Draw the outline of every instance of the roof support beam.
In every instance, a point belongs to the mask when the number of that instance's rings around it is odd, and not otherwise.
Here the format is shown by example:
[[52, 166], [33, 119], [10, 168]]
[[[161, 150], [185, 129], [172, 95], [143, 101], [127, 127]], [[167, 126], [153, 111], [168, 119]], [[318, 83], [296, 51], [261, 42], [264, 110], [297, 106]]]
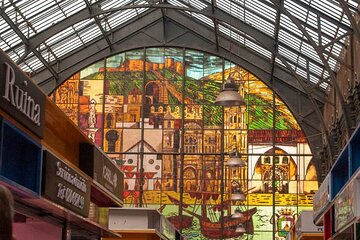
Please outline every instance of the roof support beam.
[[[27, 40], [28, 44], [28, 49], [30, 52], [44, 42], [49, 38], [54, 35], [73, 25], [75, 25], [74, 24], [101, 14], [101, 10], [98, 7], [94, 6], [92, 8], [92, 13], [90, 13], [88, 9], [84, 9], [75, 14], [74, 14], [55, 24], [50, 27], [44, 31], [41, 32], [31, 37]], [[19, 44], [15, 46], [12, 48], [16, 48], [21, 46], [23, 44]]]
[[[219, 49], [218, 34], [219, 30], [218, 29], [218, 21], [214, 18], [213, 18], [215, 34], [216, 45], [217, 49]], [[216, 0], [211, 0], [212, 13], [214, 14], [215, 10]]]
[[[294, 89], [301, 85], [297, 83], [299, 78], [305, 86], [305, 83], [298, 77], [293, 83], [293, 76], [288, 73], [281, 78], [279, 74], [284, 71], [276, 65], [273, 75], [273, 90], [277, 92], [284, 100], [288, 105], [301, 124], [303, 118], [308, 119], [308, 122], [318, 122], [320, 118], [319, 117], [320, 111], [316, 114], [306, 117], [302, 117], [302, 112], [308, 112], [314, 109], [310, 100], [304, 90], [296, 90], [294, 93]], [[219, 42], [220, 48], [217, 54], [218, 55], [225, 57], [246, 69], [263, 81], [270, 86], [271, 72], [271, 64], [266, 60], [258, 56], [246, 49], [233, 43], [228, 39], [220, 37]], [[208, 33], [205, 29], [199, 29], [188, 21], [181, 19], [181, 14], [176, 12], [169, 14], [169, 18], [175, 20], [187, 28], [192, 29], [203, 37], [214, 43], [214, 39], [211, 38], [212, 34], [210, 30]], [[310, 130], [307, 126], [302, 125], [303, 128], [307, 136], [313, 136], [313, 138], [308, 140], [312, 148], [313, 152], [315, 152], [316, 148], [322, 146], [321, 137], [321, 130], [315, 130], [312, 126]], [[313, 104], [321, 105], [321, 103], [316, 100], [316, 93], [312, 94], [313, 100]], [[301, 108], [308, 108], [308, 110], [302, 109], [296, 109], [296, 103], [301, 102]], [[202, 44], [201, 47], [206, 49], [208, 52], [212, 52], [210, 48], [206, 48], [206, 44]], [[284, 82], [280, 79], [287, 79], [287, 82]], [[306, 90], [311, 90], [307, 86]], [[232, 50], [230, 53], [230, 45]], [[303, 97], [303, 93], [304, 95], [307, 97]]]
[[283, 0], [279, 0], [279, 2], [277, 6], [277, 12], [275, 26], [275, 31], [274, 35], [275, 41], [274, 49], [272, 55], [271, 64], [272, 62], [271, 77], [271, 82], [273, 81], [275, 65], [275, 61], [276, 57], [278, 54], [279, 40], [278, 40], [280, 28], [280, 18], [283, 6]]
[[[100, 44], [106, 40], [97, 40], [91, 41], [85, 48], [64, 56], [62, 60], [57, 64], [61, 77], [60, 82], [69, 77], [71, 77], [63, 72], [68, 68], [72, 69], [75, 61], [70, 59], [74, 54], [78, 54], [79, 61], [86, 61], [82, 67], [85, 67], [93, 62], [87, 62], [91, 55], [95, 55], [100, 51], [104, 51], [106, 47]], [[114, 53], [118, 51], [122, 52], [127, 49], [120, 50], [116, 46], [130, 35], [135, 33], [135, 30], [140, 31], [141, 22], [144, 21], [149, 24], [162, 17], [160, 10], [156, 10], [142, 17], [140, 21], [130, 22], [126, 25], [113, 32], [113, 36]], [[249, 52], [249, 50], [241, 46], [236, 43], [232, 43], [233, 50], [240, 54], [248, 64], [243, 63], [251, 72], [255, 73], [258, 70], [250, 70], [257, 67], [263, 71], [267, 70], [269, 75], [271, 68], [269, 62], [265, 59], [256, 54]], [[189, 21], [189, 17], [174, 10], [169, 9], [167, 17], [168, 19], [170, 13], [173, 20], [187, 24], [185, 26], [189, 29], [194, 29], [193, 31], [198, 31], [202, 36], [204, 33], [200, 33], [204, 29], [208, 32], [212, 32], [212, 36], [205, 35], [207, 40], [214, 39], [213, 30], [206, 28], [201, 24], [194, 21]], [[298, 88], [299, 91], [303, 91], [291, 74], [283, 70], [278, 65], [274, 70], [274, 76], [278, 79], [280, 79], [293, 87]], [[176, 39], [183, 39], [186, 37], [186, 33], [177, 33], [176, 36], [172, 33], [171, 28], [168, 27], [169, 37], [168, 35], [166, 41], [168, 45], [175, 44]], [[314, 92], [318, 101], [325, 102], [327, 98], [325, 93], [320, 91]], [[35, 75], [35, 79], [41, 79], [45, 81], [51, 77], [44, 72], [40, 72], [39, 74]], [[196, 48], [196, 49], [208, 51], [201, 46], [193, 46], [193, 43], [188, 41], [188, 47]], [[149, 45], [137, 45], [137, 47], [143, 47]], [[73, 73], [81, 69], [82, 68], [71, 71]], [[157, 43], [158, 46], [164, 43], [162, 42]], [[222, 42], [226, 39], [221, 37]], [[218, 54], [215, 50], [213, 54]], [[66, 67], [67, 62], [70, 64]], [[82, 55], [78, 53], [82, 51]], [[261, 78], [266, 81], [263, 76]], [[268, 81], [271, 77], [267, 77]]]
[[[99, 19], [98, 16], [95, 16], [93, 17], [102, 34], [104, 38], [108, 44], [110, 48], [111, 51], [112, 49], [112, 44], [108, 36]], [[88, 10], [91, 15], [93, 11], [93, 8], [89, 1], [88, 0], [84, 0], [86, 4]]]
[[[309, 89], [305, 84], [305, 83], [299, 76], [292, 68], [286, 60], [282, 56], [278, 56], [277, 52], [278, 50], [278, 39], [280, 28], [280, 17], [284, 7], [283, 4], [284, 4], [284, 0], [278, 0], [278, 2], [274, 2], [274, 4], [277, 8], [276, 22], [275, 29], [275, 40], [276, 44], [275, 47], [275, 51], [272, 55], [272, 60], [271, 83], [273, 82], [273, 77], [275, 66], [275, 59], [277, 55], [280, 60], [287, 68], [290, 71], [297, 81], [302, 87], [306, 93], [306, 94], [311, 102], [320, 121], [320, 126], [323, 133], [325, 130], [325, 137], [329, 137], [326, 131], [325, 124], [322, 113], [321, 112], [318, 106], [318, 104], [313, 97], [309, 91]], [[313, 122], [307, 121], [305, 119], [301, 119], [302, 122], [319, 131], [316, 126], [311, 123]], [[321, 174], [321, 169], [320, 164], [316, 162], [317, 166], [316, 168], [318, 177], [320, 178]], [[316, 153], [315, 149], [312, 149], [314, 154]]]
[[[307, 95], [313, 106], [316, 113], [316, 115], [319, 119], [319, 120], [321, 131], [324, 136], [327, 143], [330, 143], [330, 137], [326, 127], [324, 119], [321, 111], [318, 105], [318, 104], [314, 98], [312, 93], [310, 89], [311, 88], [310, 86], [306, 86], [304, 81], [302, 81], [293, 69], [288, 63], [282, 56], [279, 56], [279, 58], [286, 67], [290, 70], [297, 80], [299, 84], [303, 87]], [[318, 174], [318, 179], [321, 175], [321, 168], [318, 164], [317, 168]], [[329, 155], [332, 160], [333, 155], [332, 148], [328, 148], [329, 152]], [[318, 153], [312, 149], [314, 154]]]
[[[12, 29], [20, 38], [25, 44], [26, 47], [28, 47], [29, 42], [27, 38], [26, 37], [9, 17], [4, 11], [1, 7], [0, 10], [0, 14], [3, 19], [7, 22]], [[42, 56], [36, 49], [32, 49], [32, 51], [36, 57], [40, 60], [53, 76], [57, 81], [59, 77], [57, 73]]]
[[[352, 33], [348, 32], [345, 32], [345, 33], [334, 39], [331, 39], [331, 41], [327, 43], [326, 44], [321, 46], [323, 48], [321, 49], [325, 49], [330, 46], [331, 46], [335, 43], [339, 42], [342, 39], [350, 35]], [[346, 45], [345, 45], [342, 47], [346, 47]]]
[[[329, 73], [332, 84], [339, 98], [341, 107], [344, 113], [343, 115], [345, 120], [345, 126], [346, 132], [345, 136], [348, 140], [350, 136], [350, 128], [351, 128], [348, 111], [347, 107], [346, 107], [344, 98], [341, 92], [335, 76], [324, 56], [324, 53], [321, 48], [315, 42], [310, 35], [306, 30], [299, 22], [296, 17], [295, 17], [285, 9], [283, 9], [283, 13], [287, 15], [291, 20], [298, 28], [302, 33], [311, 43], [311, 44], [324, 64], [325, 70]], [[270, 1], [274, 2], [274, 0]]]
[[255, 39], [259, 40], [261, 44], [270, 49], [274, 46], [274, 40], [269, 36], [265, 34], [260, 31], [255, 29], [251, 26], [233, 17], [219, 9], [215, 7], [215, 11], [213, 14], [211, 7], [206, 9], [200, 10], [188, 8], [181, 7], [177, 7], [169, 4], [165, 4], [159, 3], [161, 4], [147, 5], [149, 4], [141, 5], [132, 5], [115, 8], [104, 11], [96, 6], [92, 6], [92, 13], [87, 9], [82, 10], [75, 14], [54, 25], [48, 29], [30, 38], [29, 39], [29, 48], [30, 50], [35, 48], [47, 39], [53, 35], [77, 23], [87, 19], [92, 18], [99, 15], [121, 10], [143, 7], [154, 8], [161, 8], [176, 9], [180, 10], [193, 12], [204, 15], [210, 18], [219, 20], [224, 22], [233, 23], [234, 27], [240, 29], [248, 34]]
[[[282, 47], [291, 52], [293, 52], [301, 57], [307, 61], [310, 62], [316, 66], [323, 68], [323, 65], [306, 55], [305, 54], [298, 51], [285, 44], [278, 41], [277, 44]], [[240, 32], [237, 28], [233, 30], [233, 31], [245, 38], [251, 41], [255, 41], [266, 49], [272, 53], [274, 53], [275, 47], [275, 39], [274, 41], [274, 45], [269, 48], [268, 47], [263, 45], [263, 42], [259, 39], [254, 39], [250, 37], [248, 37], [252, 35], [248, 33], [244, 33]], [[232, 20], [229, 21], [231, 22], [226, 22], [222, 23], [227, 27], [228, 24], [230, 28], [235, 26], [230, 26], [230, 23], [233, 24]], [[289, 34], [294, 36], [294, 37], [299, 39], [301, 41], [307, 41], [298, 36], [294, 34], [290, 33]], [[292, 63], [299, 66], [298, 67], [304, 70], [305, 70], [304, 67], [295, 62]], [[319, 79], [320, 78], [322, 76], [318, 75]], [[281, 26], [279, 30], [282, 30]], [[240, 20], [234, 20], [236, 21], [234, 22], [238, 21]], [[228, 13], [223, 13], [226, 14]]]
[[[161, 34], [163, 26], [161, 10], [158, 10], [142, 17], [140, 21], [134, 21], [118, 29], [113, 32], [113, 41], [114, 51], [110, 52], [105, 39], [98, 39], [88, 44], [85, 48], [79, 49], [75, 52], [64, 57], [58, 64], [61, 81], [68, 79], [71, 75], [89, 65], [113, 54], [144, 47], [159, 47], [157, 46], [188, 48], [204, 51], [226, 58], [241, 66], [249, 71], [270, 86], [271, 72], [272, 66], [269, 61], [256, 54], [252, 51], [235, 43], [229, 39], [219, 36], [219, 49], [217, 49], [215, 44], [216, 40], [212, 29], [206, 27], [202, 24], [193, 21], [189, 21], [190, 18], [186, 15], [173, 10], [168, 10], [167, 15], [166, 28], [168, 29], [166, 41], [162, 40], [163, 35]], [[305, 91], [294, 77], [282, 68], [276, 65], [273, 72], [273, 89], [288, 105], [303, 128], [306, 136], [310, 136], [309, 142], [311, 146], [315, 148], [321, 146], [321, 132], [305, 124], [305, 122], [319, 122], [319, 117], [315, 114], [310, 114], [314, 108], [310, 100]], [[46, 92], [50, 92], [56, 88], [59, 84], [52, 80], [48, 70], [45, 70], [34, 77], [36, 81], [42, 80], [43, 87]], [[317, 91], [313, 96], [313, 101], [317, 104], [321, 104], [322, 99], [327, 96]], [[303, 123], [301, 119], [305, 119]]]
[[[275, 42], [273, 38], [250, 25], [240, 20], [221, 10], [214, 5], [209, 5], [209, 2], [207, 8], [201, 10], [190, 7], [180, 7], [162, 3], [156, 4], [137, 5], [129, 5], [111, 9], [104, 11], [100, 9], [97, 5], [91, 5], [92, 11], [91, 13], [86, 9], [64, 20], [60, 25], [56, 24], [45, 31], [29, 39], [29, 49], [34, 48], [51, 36], [54, 32], [58, 32], [74, 24], [87, 18], [95, 17], [101, 14], [108, 14], [117, 11], [127, 9], [143, 7], [166, 9], [174, 9], [198, 13], [213, 19], [215, 27], [215, 35], [219, 37], [219, 33], [218, 26], [219, 22], [224, 22], [229, 24], [245, 33], [245, 37], [251, 37], [251, 40], [259, 43], [259, 45], [272, 52], [274, 51]], [[299, 52], [286, 46], [291, 51], [301, 56], [316, 65], [322, 68], [325, 66]], [[108, 42], [109, 45], [110, 40]]]
[[[297, 4], [300, 6], [321, 17], [335, 25], [349, 32], [352, 32], [352, 28], [343, 23], [327, 15], [313, 7], [301, 1], [296, 1], [296, 5]], [[270, 0], [272, 1], [274, 0]]]
[[348, 4], [343, 0], [338, 0], [338, 1], [342, 7], [342, 8], [344, 12], [348, 18], [351, 24], [352, 28], [354, 32], [354, 34], [358, 41], [360, 42], [360, 30], [359, 26], [356, 21], [351, 12], [350, 11]]
[[[101, 38], [88, 43], [85, 48], [80, 48], [73, 52], [64, 56], [57, 64], [59, 71], [59, 84], [60, 84], [74, 73], [91, 64], [107, 56], [113, 55], [112, 53], [108, 48], [106, 40]], [[119, 46], [123, 47], [122, 43], [131, 37], [133, 34], [140, 33], [142, 29], [154, 23], [154, 22], [162, 20], [161, 10], [157, 10], [141, 17], [141, 21], [133, 21], [113, 32], [113, 49], [114, 53], [124, 51]], [[40, 85], [51, 82], [51, 76], [45, 69], [34, 76], [33, 79]], [[129, 42], [127, 46], [130, 48], [136, 43]], [[154, 38], [149, 38], [146, 40], [152, 40], [149, 42], [155, 42]], [[163, 42], [156, 41], [157, 45], [163, 44]], [[142, 34], [143, 38], [144, 34]]]
[[[261, 15], [253, 9], [247, 7], [240, 4], [239, 3], [239, 2], [233, 0], [229, 0], [231, 1], [231, 3], [235, 4], [241, 8], [242, 8], [260, 18], [265, 20], [270, 23], [268, 24], [273, 24], [275, 27], [275, 22], [268, 18], [262, 15]], [[313, 26], [309, 24], [305, 21], [301, 21], [302, 24], [308, 28], [314, 31], [317, 31], [317, 29]], [[280, 29], [287, 32], [289, 34], [295, 36], [295, 34], [288, 30], [288, 29], [281, 26], [280, 25]], [[262, 2], [262, 3], [275, 10], [273, 5], [265, 1]], [[328, 38], [328, 39], [332, 39], [333, 38], [329, 35], [323, 32], [322, 34]], [[205, 4], [209, 4], [206, 1], [202, 0], [199, 1], [201, 1]], [[187, 5], [183, 0], [179, 0], [177, 1], [182, 1], [183, 4]], [[339, 42], [340, 45], [345, 46], [343, 43]], [[218, 8], [217, 8], [217, 9], [221, 10]]]

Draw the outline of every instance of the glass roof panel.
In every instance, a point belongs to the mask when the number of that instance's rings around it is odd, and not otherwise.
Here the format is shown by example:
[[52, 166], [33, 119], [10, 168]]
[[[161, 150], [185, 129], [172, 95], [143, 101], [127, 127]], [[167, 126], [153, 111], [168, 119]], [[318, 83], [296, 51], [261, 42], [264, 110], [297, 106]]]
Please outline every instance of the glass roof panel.
[[137, 13], [138, 15], [144, 12], [150, 8], [137, 8]]
[[313, 47], [309, 44], [303, 41], [300, 49], [300, 52], [304, 54], [310, 58], [316, 61], [317, 62], [322, 64], [322, 62], [320, 58], [317, 54], [317, 53]]
[[330, 85], [328, 83], [324, 82], [323, 82], [319, 84], [320, 87], [324, 89], [328, 89], [326, 88]]
[[309, 65], [309, 69], [310, 71], [315, 73], [319, 76], [321, 76], [321, 75], [323, 71], [324, 70], [320, 67], [310, 62]]
[[255, 27], [269, 35], [272, 36], [274, 35], [275, 27], [275, 25], [274, 24], [269, 22], [262, 17], [252, 13], [252, 12], [246, 10], [245, 13], [245, 21], [247, 22], [251, 25]]
[[296, 1], [290, 0], [285, 0], [284, 3], [284, 7], [293, 15], [299, 19], [303, 20], [307, 19], [308, 14], [308, 10], [305, 8], [301, 6], [297, 3], [297, 0]]
[[[307, 32], [310, 36], [313, 41], [317, 43], [319, 42], [319, 37], [318, 32], [314, 31], [313, 30], [309, 28], [305, 28]], [[308, 39], [307, 42], [309, 42]]]
[[219, 23], [219, 28], [220, 32], [221, 32], [235, 40], [242, 44], [244, 47], [245, 45], [245, 38], [251, 39], [250, 36], [249, 36], [242, 32], [225, 23], [221, 23], [220, 25]]
[[18, 44], [22, 42], [22, 40], [18, 36], [12, 29], [8, 29], [7, 31], [1, 34], [1, 39], [6, 43], [4, 44], [8, 46], [7, 47], [3, 49], [5, 51], [12, 47], [13, 47]]
[[302, 77], [306, 79], [307, 79], [307, 72], [299, 68], [297, 68], [295, 72]]
[[[350, 33], [350, 22], [338, 1], [330, 0], [284, 0], [285, 11], [281, 13], [279, 28], [279, 49], [278, 54], [287, 59], [292, 65], [298, 74], [307, 81], [306, 70], [309, 64], [310, 75], [309, 80], [315, 83], [323, 80], [329, 73], [324, 71], [325, 67], [318, 54], [323, 54], [331, 69], [335, 71], [339, 68], [339, 60], [342, 56], [346, 40]], [[85, 0], [63, 0], [59, 1], [49, 0], [38, 1], [32, 0], [3, 0], [1, 7], [9, 19], [0, 17], [0, 48], [6, 51], [12, 59], [17, 60], [21, 57], [25, 60], [21, 65], [27, 71], [33, 71], [43, 67], [43, 63], [32, 53], [25, 52], [25, 45], [21, 39], [27, 38], [31, 40], [35, 36], [78, 12], [87, 8]], [[217, 21], [219, 33], [237, 41], [245, 47], [268, 59], [272, 57], [272, 46], [263, 47], [264, 39], [252, 39], [253, 33], [261, 33], [273, 40], [275, 36], [277, 9], [274, 5], [272, 0], [215, 0], [215, 7], [222, 10], [246, 24], [253, 27], [253, 32], [246, 32], [242, 29], [233, 28], [238, 25], [225, 15], [226, 20], [222, 19]], [[56, 34], [50, 36], [36, 47], [46, 61], [52, 62], [59, 59], [77, 48], [91, 44], [95, 38], [100, 38], [103, 34], [96, 21], [91, 18], [80, 22], [75, 22], [70, 26]], [[97, 16], [102, 27], [109, 35], [130, 20], [134, 19], [142, 13], [146, 14], [147, 8], [138, 7], [129, 9], [108, 12]], [[203, 10], [211, 7], [212, 0], [168, 0], [167, 3], [177, 6], [189, 8], [185, 13], [215, 30], [214, 20], [211, 15], [201, 14], [190, 9]], [[98, 6], [103, 10], [115, 9], [123, 6], [156, 4], [160, 1], [134, 0], [88, 0], [91, 5]], [[353, 0], [347, 0], [346, 2], [351, 12], [357, 12], [358, 2]], [[292, 15], [306, 31], [305, 35], [286, 13]], [[312, 46], [311, 41], [324, 46], [325, 50]], [[19, 31], [11, 29], [7, 21], [11, 21]], [[285, 65], [276, 57], [276, 62], [282, 66]], [[320, 86], [326, 86], [322, 82]]]
[[106, 10], [113, 8], [118, 7], [124, 6], [129, 4], [133, 2], [130, 0], [124, 0], [120, 1], [116, 0], [105, 0], [107, 1], [103, 1], [100, 3], [101, 9]]
[[32, 72], [32, 70], [28, 65], [26, 62], [22, 62], [24, 63], [19, 64], [19, 67], [25, 72]]
[[17, 61], [19, 58], [19, 54], [18, 54], [14, 51], [10, 51], [9, 53], [8, 51], [8, 55], [13, 61]]
[[318, 29], [318, 17], [315, 13], [311, 12], [308, 12], [307, 17], [307, 23], [309, 26], [315, 28], [313, 29]]
[[337, 71], [336, 70], [337, 61], [333, 58], [329, 57], [328, 59], [327, 57], [327, 60], [330, 66], [333, 71]]
[[[313, 0], [311, 1], [310, 2], [310, 6], [316, 9], [337, 20], [340, 20], [342, 15], [342, 9], [340, 5], [334, 1], [330, 0]], [[300, 0], [302, 1], [304, 0]]]
[[357, 1], [349, 0], [347, 2], [347, 4], [353, 8], [353, 9], [357, 9], [358, 5], [358, 2]]
[[54, 62], [52, 61], [56, 60], [55, 56], [48, 50], [49, 51], [44, 50], [46, 51], [41, 52], [42, 57], [48, 62]]
[[247, 39], [245, 41], [245, 46], [248, 47], [264, 56], [265, 57], [269, 59], [271, 59], [272, 55], [273, 54], [269, 51], [260, 46], [252, 41], [251, 41]]
[[341, 58], [342, 47], [338, 44], [333, 44], [330, 49], [330, 47], [329, 47], [325, 50], [331, 51], [332, 54], [336, 56], [340, 56]]
[[203, 22], [212, 27], [214, 27], [214, 23], [210, 18], [206, 17], [203, 15], [195, 13], [192, 13], [192, 16], [198, 19]]
[[69, 27], [58, 33], [54, 35], [45, 41], [47, 43], [45, 44], [51, 45], [57, 42], [62, 39], [66, 38], [73, 34], [75, 34], [75, 32], [72, 26], [70, 27]]
[[14, 60], [16, 62], [19, 58], [21, 56], [25, 53], [25, 45], [20, 45], [20, 46], [16, 48], [9, 52], [8, 53], [10, 58]]
[[54, 53], [58, 58], [75, 49], [83, 45], [83, 44], [80, 38], [76, 35], [72, 35], [65, 39], [52, 46], [51, 47], [51, 48]]
[[1, 33], [5, 31], [10, 28], [9, 26], [4, 19], [0, 16], [0, 35], [1, 37]]
[[300, 56], [298, 56], [298, 65], [304, 69], [306, 69], [307, 61], [306, 59]]
[[286, 67], [282, 61], [277, 57], [275, 58], [275, 62], [285, 68], [286, 68]]
[[202, 1], [196, 0], [188, 0], [188, 3], [192, 6], [200, 10], [201, 10], [207, 7], [208, 5], [203, 3]]
[[8, 6], [5, 11], [12, 21], [17, 24], [20, 30], [26, 37], [30, 37], [46, 29], [52, 25], [63, 20], [67, 17], [71, 16], [85, 7], [85, 2], [82, 0], [67, 0], [58, 2], [53, 0], [35, 1], [19, 1]]
[[311, 78], [309, 79], [310, 81], [311, 82], [315, 84], [317, 84], [319, 82], [319, 78], [318, 78], [313, 75], [308, 76]]
[[102, 33], [98, 25], [90, 25], [90, 26], [78, 32], [80, 38], [83, 43], [84, 44], [85, 44], [90, 41], [102, 35]]
[[85, 8], [86, 6], [86, 4], [84, 0], [69, 0], [65, 1], [59, 2], [59, 6], [61, 9], [65, 14], [68, 17]]
[[34, 54], [33, 56], [25, 61], [25, 62], [29, 67], [32, 71], [35, 71], [43, 66], [43, 64]]
[[301, 42], [303, 42], [298, 38], [288, 32], [281, 29], [280, 28], [279, 35], [279, 39], [280, 43], [282, 43], [288, 45], [293, 49], [297, 51], [300, 51]]
[[[245, 8], [242, 6], [244, 6], [243, 1], [238, 1], [238, 4], [228, 1], [221, 1], [223, 0], [219, 1], [216, 3], [220, 6], [223, 6], [223, 10], [224, 10], [229, 13], [233, 16], [244, 21], [245, 21]], [[241, 3], [243, 4], [240, 4]]]
[[295, 24], [289, 19], [289, 17], [283, 14], [281, 14], [280, 19], [280, 28], [290, 32], [298, 36], [302, 37], [303, 33], [302, 35], [301, 29], [300, 31]]
[[298, 55], [291, 51], [290, 51], [286, 48], [285, 48], [281, 45], [279, 45], [278, 52], [281, 55], [287, 59], [291, 60], [294, 63], [296, 63], [298, 58]]
[[320, 24], [321, 22], [321, 30], [325, 32], [327, 32], [330, 37], [335, 38], [336, 31], [338, 28], [339, 27], [334, 24], [330, 22], [325, 19], [321, 19]]
[[273, 4], [267, 4], [262, 1], [256, 0], [246, 0], [245, 2], [245, 6], [250, 9], [254, 10], [260, 14], [262, 16], [264, 16], [269, 19], [273, 21], [275, 21], [276, 17], [277, 11], [278, 10], [274, 9], [274, 6], [268, 6]]
[[186, 9], [187, 6], [181, 2], [177, 0], [168, 0], [168, 4], [169, 3], [175, 6], [181, 7], [185, 7]]
[[267, 34], [273, 36], [274, 34], [275, 26], [274, 24], [276, 16], [276, 10], [269, 6], [269, 4], [265, 4], [262, 2], [257, 0], [247, 1], [218, 0], [216, 3], [218, 7], [235, 17], [266, 33]]
[[90, 18], [92, 19], [88, 19], [77, 23], [73, 25], [74, 30], [79, 30], [95, 22], [94, 18]]
[[134, 9], [128, 9], [126, 10], [120, 11], [115, 13], [108, 16], [107, 19], [111, 28], [113, 29], [116, 27], [129, 20], [136, 16], [137, 16], [136, 10]]

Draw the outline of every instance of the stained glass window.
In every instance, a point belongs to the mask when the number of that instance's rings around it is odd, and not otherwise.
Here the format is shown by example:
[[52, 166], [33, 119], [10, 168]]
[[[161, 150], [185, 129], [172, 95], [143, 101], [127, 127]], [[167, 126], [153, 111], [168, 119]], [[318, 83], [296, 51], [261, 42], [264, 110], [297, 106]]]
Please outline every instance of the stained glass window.
[[[312, 207], [312, 197], [318, 186], [315, 166], [306, 138], [296, 120], [282, 100], [260, 79], [241, 67], [222, 58], [194, 50], [171, 48], [147, 48], [122, 53], [108, 58], [84, 69], [62, 84], [52, 95], [55, 102], [82, 130], [112, 158], [125, 173], [125, 185], [124, 199], [127, 206], [158, 208], [188, 239], [284, 239], [299, 212]], [[214, 102], [221, 89], [222, 83], [229, 77], [235, 80], [247, 104], [242, 107], [215, 107]], [[225, 164], [234, 148], [238, 150], [246, 163], [245, 167], [229, 167]], [[245, 194], [244, 201], [230, 199], [240, 190]], [[241, 219], [230, 218], [237, 208], [245, 215]], [[236, 227], [242, 222], [246, 233], [235, 232]]]

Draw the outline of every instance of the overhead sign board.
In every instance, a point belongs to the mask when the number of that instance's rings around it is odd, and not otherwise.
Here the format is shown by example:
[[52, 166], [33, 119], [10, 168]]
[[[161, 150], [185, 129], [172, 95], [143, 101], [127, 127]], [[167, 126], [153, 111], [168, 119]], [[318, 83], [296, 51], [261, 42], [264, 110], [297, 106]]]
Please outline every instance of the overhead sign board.
[[315, 193], [313, 203], [313, 209], [314, 213], [313, 214], [315, 223], [319, 225], [322, 221], [323, 216], [330, 204], [329, 181], [329, 174], [324, 180], [321, 185], [317, 192]]
[[87, 217], [89, 212], [90, 198], [90, 182], [87, 178], [67, 164], [49, 152], [44, 150], [43, 174], [42, 195], [46, 198], [68, 209], [85, 217]]
[[39, 137], [43, 139], [44, 123], [44, 112], [46, 97], [45, 95], [29, 77], [25, 75], [23, 71], [19, 69], [17, 65], [12, 62], [1, 50], [0, 53], [0, 108], [7, 112], [19, 122]]
[[91, 177], [104, 188], [110, 192], [114, 197], [122, 201], [123, 197], [123, 179], [124, 181], [123, 173], [119, 169], [106, 155], [106, 154], [99, 149], [95, 146], [85, 143], [81, 143], [80, 148], [79, 165], [81, 170]]

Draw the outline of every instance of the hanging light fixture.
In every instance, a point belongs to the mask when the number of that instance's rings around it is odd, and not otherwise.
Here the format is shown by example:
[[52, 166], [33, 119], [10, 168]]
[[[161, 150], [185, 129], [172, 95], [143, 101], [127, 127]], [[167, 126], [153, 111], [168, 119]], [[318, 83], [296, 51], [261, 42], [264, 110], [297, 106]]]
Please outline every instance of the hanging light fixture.
[[240, 106], [245, 105], [245, 101], [244, 99], [239, 93], [237, 89], [238, 87], [231, 76], [229, 76], [224, 84], [222, 89], [215, 101], [215, 105], [222, 106]]
[[244, 224], [239, 224], [235, 231], [235, 232], [240, 233], [245, 233], [246, 231], [246, 230], [243, 225]]
[[239, 207], [237, 207], [235, 211], [235, 213], [230, 217], [233, 218], [240, 219], [245, 217], [241, 211]]
[[244, 167], [245, 165], [245, 161], [241, 159], [241, 157], [240, 153], [236, 150], [234, 150], [233, 153], [230, 154], [230, 158], [229, 159], [226, 163], [225, 165], [231, 167]]
[[236, 188], [232, 194], [231, 195], [231, 200], [235, 201], [239, 201], [242, 202], [246, 200], [246, 198], [244, 194], [240, 188]]

